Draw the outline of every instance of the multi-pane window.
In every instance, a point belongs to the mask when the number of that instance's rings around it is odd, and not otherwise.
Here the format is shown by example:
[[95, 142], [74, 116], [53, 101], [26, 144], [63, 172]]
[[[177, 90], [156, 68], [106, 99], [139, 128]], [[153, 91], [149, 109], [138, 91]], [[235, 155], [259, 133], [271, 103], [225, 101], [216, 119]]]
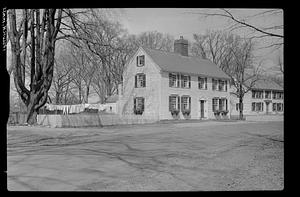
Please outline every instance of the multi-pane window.
[[143, 114], [144, 110], [145, 100], [143, 97], [135, 97], [134, 100], [134, 114], [141, 114], [139, 115]]
[[145, 55], [140, 55], [142, 56], [137, 56], [137, 60], [136, 58], [137, 62], [137, 66], [140, 67], [145, 65]]
[[138, 73], [135, 77], [135, 87], [138, 88], [142, 87], [146, 87], [146, 75], [141, 73], [139, 75]]
[[218, 80], [219, 86], [219, 91], [225, 91], [225, 81], [223, 80]]
[[263, 102], [253, 102], [252, 105], [252, 111], [263, 111], [263, 106], [264, 106]]
[[198, 77], [198, 88], [201, 89], [207, 89], [207, 78]]
[[228, 107], [227, 100], [226, 98], [213, 98], [212, 100], [212, 104], [213, 112], [214, 112], [218, 110], [223, 111], [227, 111]]
[[190, 88], [191, 87], [191, 83], [190, 76], [186, 75], [181, 75], [181, 87], [184, 88]]
[[170, 111], [175, 110], [180, 110], [180, 97], [177, 95], [170, 95], [169, 98], [169, 109]]
[[180, 75], [178, 74], [173, 73], [169, 73], [169, 87], [179, 87], [179, 83], [180, 79], [179, 80]]
[[283, 99], [283, 92], [275, 91], [273, 91], [273, 99]]
[[182, 96], [181, 99], [181, 109], [184, 110], [190, 110], [191, 106], [191, 97], [189, 96]]
[[212, 79], [212, 90], [225, 91], [227, 91], [227, 81], [225, 80], [220, 80]]
[[262, 99], [263, 97], [263, 91], [259, 90], [252, 90], [252, 98], [257, 98]]
[[271, 99], [271, 91], [265, 91], [265, 99]]
[[212, 101], [212, 106], [213, 112], [214, 112], [218, 110], [219, 110], [218, 99], [219, 98], [213, 98]]
[[217, 90], [218, 81], [214, 79], [212, 79], [212, 90]]
[[279, 111], [277, 112], [283, 111], [283, 103], [273, 103], [273, 111]]
[[225, 110], [225, 99], [219, 99], [219, 110]]

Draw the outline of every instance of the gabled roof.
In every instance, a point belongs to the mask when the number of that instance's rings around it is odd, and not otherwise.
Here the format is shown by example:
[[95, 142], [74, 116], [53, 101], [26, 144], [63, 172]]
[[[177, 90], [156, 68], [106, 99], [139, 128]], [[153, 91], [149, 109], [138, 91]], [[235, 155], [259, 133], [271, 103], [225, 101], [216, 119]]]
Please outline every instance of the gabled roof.
[[279, 90], [283, 91], [283, 87], [282, 87], [273, 81], [269, 79], [261, 79], [257, 81], [256, 80], [255, 84], [252, 89], [256, 89], [271, 90]]
[[183, 56], [179, 54], [175, 53], [158, 50], [146, 48], [147, 47], [141, 47], [163, 71], [172, 72], [176, 72], [190, 74], [203, 75], [212, 77], [230, 79], [230, 77], [221, 70], [218, 66], [211, 62], [211, 61], [192, 56]]

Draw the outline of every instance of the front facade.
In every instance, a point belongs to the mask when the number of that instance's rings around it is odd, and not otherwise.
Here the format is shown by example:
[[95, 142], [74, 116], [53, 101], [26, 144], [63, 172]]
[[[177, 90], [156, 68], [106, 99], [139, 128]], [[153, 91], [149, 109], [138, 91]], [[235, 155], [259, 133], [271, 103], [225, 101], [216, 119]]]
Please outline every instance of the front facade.
[[[284, 114], [284, 92], [282, 87], [271, 81], [266, 79], [262, 79], [257, 81], [254, 87], [250, 91], [245, 94], [243, 101], [243, 115], [255, 115], [278, 114]], [[230, 106], [231, 110], [231, 115], [239, 115], [239, 101], [237, 97], [233, 94], [231, 94], [231, 99]]]
[[174, 53], [167, 52], [140, 47], [135, 54], [130, 60], [126, 66], [123, 75], [123, 83], [119, 88], [118, 113], [123, 115], [128, 114], [136, 114], [158, 119], [158, 120], [169, 119], [212, 119], [218, 117], [229, 118], [230, 104], [229, 82], [230, 78], [214, 64], [210, 61], [188, 56], [187, 49], [187, 41], [182, 38], [179, 40], [175, 41], [174, 49]]

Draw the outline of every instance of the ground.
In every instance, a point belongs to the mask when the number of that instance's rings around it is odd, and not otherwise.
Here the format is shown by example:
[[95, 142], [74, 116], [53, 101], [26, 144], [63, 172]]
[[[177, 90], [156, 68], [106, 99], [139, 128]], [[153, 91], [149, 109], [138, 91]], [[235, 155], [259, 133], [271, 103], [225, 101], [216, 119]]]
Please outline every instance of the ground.
[[47, 191], [51, 190], [90, 191], [182, 191], [215, 190], [219, 191], [228, 190], [283, 190], [283, 150], [284, 146], [283, 135], [283, 121], [244, 121], [228, 122], [206, 121], [208, 122], [170, 123], [161, 123], [157, 124], [116, 126], [103, 128], [70, 128], [58, 129], [42, 127], [8, 127], [7, 141], [8, 191], [30, 191], [34, 190]]

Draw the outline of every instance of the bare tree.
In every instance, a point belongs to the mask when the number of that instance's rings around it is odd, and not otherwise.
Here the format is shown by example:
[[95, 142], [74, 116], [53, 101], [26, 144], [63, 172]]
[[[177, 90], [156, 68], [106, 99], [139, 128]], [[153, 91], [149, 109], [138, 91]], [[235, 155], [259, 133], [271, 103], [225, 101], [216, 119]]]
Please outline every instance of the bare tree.
[[[39, 109], [46, 103], [48, 96], [48, 92], [52, 83], [54, 63], [56, 42], [61, 39], [66, 39], [69, 33], [73, 32], [74, 28], [71, 23], [68, 23], [64, 20], [71, 19], [71, 21], [78, 20], [76, 17], [78, 13], [74, 13], [69, 9], [25, 9], [21, 10], [22, 14], [17, 15], [15, 9], [10, 9], [8, 12], [8, 35], [11, 47], [12, 65], [14, 76], [14, 80], [17, 91], [27, 108], [27, 123], [32, 124], [36, 123], [36, 116]], [[28, 82], [25, 76], [27, 57], [30, 57], [29, 61], [30, 75]]]
[[249, 39], [236, 39], [230, 48], [231, 53], [233, 54], [233, 58], [230, 64], [222, 69], [231, 77], [231, 83], [236, 91], [231, 92], [239, 99], [239, 118], [243, 120], [243, 103], [244, 95], [251, 90], [255, 86], [256, 81], [260, 79], [261, 71], [260, 67], [262, 62], [260, 62], [258, 66], [254, 66], [253, 57], [253, 42]]
[[218, 65], [222, 70], [224, 66], [227, 66], [228, 62], [232, 57], [232, 55], [230, 51], [230, 44], [233, 40], [234, 39], [234, 35], [220, 31], [207, 31], [205, 35], [200, 35], [194, 34], [194, 38], [195, 42], [192, 45], [191, 51], [193, 55], [202, 57], [202, 58], [211, 60], [211, 61], [217, 65]]
[[174, 39], [171, 35], [167, 34], [165, 34], [155, 31], [150, 31], [148, 32], [144, 32], [140, 34], [136, 37], [136, 44], [147, 47], [152, 49], [156, 49], [161, 50], [172, 52], [173, 51], [173, 47]]
[[282, 46], [284, 37], [283, 32], [283, 20], [276, 20], [276, 23], [264, 26], [259, 25], [254, 22], [258, 18], [262, 19], [275, 16], [279, 17], [283, 15], [283, 10], [279, 9], [262, 9], [257, 13], [253, 15], [242, 17], [241, 18], [232, 13], [238, 9], [206, 9], [205, 11], [195, 12], [191, 13], [203, 16], [204, 18], [211, 17], [221, 17], [225, 19], [228, 19], [229, 23], [227, 30], [232, 31], [243, 29], [249, 30], [250, 34], [249, 38], [258, 39], [271, 38], [271, 44], [267, 44], [263, 48], [275, 47], [276, 49]]
[[54, 70], [53, 76], [52, 87], [54, 94], [54, 100], [56, 104], [64, 104], [69, 103], [67, 99], [68, 97], [68, 93], [69, 95], [71, 90], [70, 83], [74, 80], [74, 76], [70, 73], [72, 72], [72, 68], [70, 65], [69, 58], [66, 54], [62, 53], [59, 57], [55, 59]]

